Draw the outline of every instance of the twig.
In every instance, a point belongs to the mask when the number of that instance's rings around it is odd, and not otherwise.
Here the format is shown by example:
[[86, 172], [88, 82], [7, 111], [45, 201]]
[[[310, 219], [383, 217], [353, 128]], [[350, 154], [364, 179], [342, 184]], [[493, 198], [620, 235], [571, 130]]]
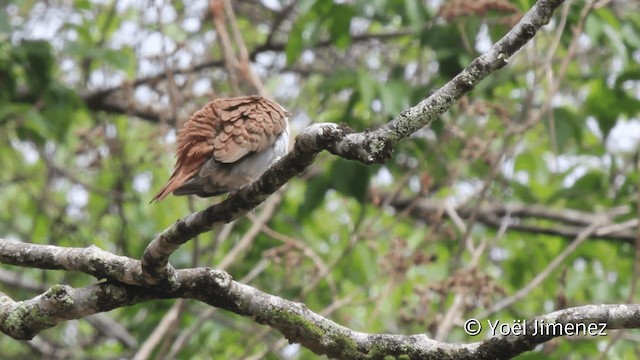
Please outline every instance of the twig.
[[225, 270], [236, 260], [239, 255], [249, 248], [255, 239], [260, 233], [267, 222], [271, 219], [282, 199], [282, 192], [278, 192], [268, 199], [258, 218], [253, 221], [252, 225], [247, 232], [246, 231], [240, 240], [225, 256], [216, 266], [217, 269]]
[[549, 263], [545, 269], [538, 274], [528, 283], [514, 294], [496, 303], [488, 309], [478, 315], [479, 318], [485, 318], [512, 305], [525, 297], [534, 289], [546, 278], [561, 264], [565, 261], [567, 257], [571, 254], [587, 239], [596, 231], [601, 224], [601, 222], [595, 222], [583, 230], [567, 248]]
[[132, 360], [145, 360], [150, 358], [153, 352], [157, 347], [160, 342], [168, 332], [175, 331], [177, 323], [179, 322], [179, 317], [184, 307], [184, 299], [178, 299], [162, 319], [158, 325], [139, 349], [137, 353], [133, 356]]
[[[555, 235], [573, 239], [577, 236], [584, 227], [604, 217], [610, 219], [616, 216], [627, 214], [630, 210], [628, 206], [612, 208], [600, 213], [592, 213], [570, 209], [557, 209], [535, 204], [528, 204], [515, 203], [511, 204], [486, 204], [480, 207], [478, 218], [479, 222], [498, 229], [503, 222], [502, 218], [508, 214], [513, 220], [509, 225], [509, 230], [541, 234]], [[442, 202], [428, 199], [406, 198], [398, 198], [389, 204], [398, 210], [404, 212], [407, 208], [411, 208], [410, 215], [427, 221], [440, 212], [443, 206]], [[604, 239], [618, 240], [628, 242], [634, 242], [636, 237], [634, 228], [637, 228], [639, 223], [638, 219], [633, 219], [620, 223], [613, 223], [604, 225], [595, 232], [592, 237]], [[455, 206], [455, 213], [463, 219], [470, 217], [472, 209], [465, 205]], [[549, 220], [560, 224], [532, 225], [524, 222], [528, 220]]]
[[212, 14], [216, 32], [220, 41], [225, 61], [225, 65], [230, 82], [231, 87], [234, 93], [240, 93], [239, 83], [237, 75], [238, 64], [226, 27], [226, 23], [224, 5], [224, 0], [210, 0], [210, 10]]

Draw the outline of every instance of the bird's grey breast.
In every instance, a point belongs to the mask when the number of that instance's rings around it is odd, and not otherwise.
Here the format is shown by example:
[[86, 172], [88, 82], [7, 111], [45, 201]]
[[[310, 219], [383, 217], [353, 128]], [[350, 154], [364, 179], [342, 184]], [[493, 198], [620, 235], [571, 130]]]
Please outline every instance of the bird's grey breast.
[[263, 151], [250, 154], [237, 162], [230, 171], [231, 176], [246, 177], [253, 179], [254, 180], [264, 173], [269, 167], [272, 164], [282, 157], [287, 154], [289, 145], [289, 134], [288, 123], [283, 132], [279, 134], [272, 146], [271, 146]]

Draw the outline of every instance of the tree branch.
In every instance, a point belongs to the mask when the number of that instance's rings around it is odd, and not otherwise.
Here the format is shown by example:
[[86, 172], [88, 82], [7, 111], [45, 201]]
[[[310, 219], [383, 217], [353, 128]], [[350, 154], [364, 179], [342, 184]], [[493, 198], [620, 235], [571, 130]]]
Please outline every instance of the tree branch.
[[[630, 328], [640, 328], [640, 305], [591, 305], [561, 310], [526, 321], [527, 334], [502, 336], [498, 333], [484, 341], [466, 344], [450, 344], [433, 340], [422, 334], [411, 335], [371, 334], [354, 331], [333, 322], [310, 310], [303, 304], [289, 301], [235, 281], [225, 272], [207, 268], [177, 270], [178, 283], [175, 289], [134, 286], [116, 282], [107, 282], [76, 289], [63, 285], [56, 285], [43, 294], [29, 300], [16, 302], [0, 293], [0, 330], [11, 337], [18, 339], [29, 339], [39, 332], [62, 321], [79, 318], [92, 314], [155, 299], [178, 298], [191, 298], [253, 319], [257, 322], [277, 329], [291, 342], [297, 342], [316, 353], [342, 359], [383, 359], [387, 356], [403, 356], [407, 359], [507, 359], [534, 348], [538, 345], [563, 334], [557, 331], [540, 335], [541, 324], [558, 324], [564, 329], [577, 329], [577, 324], [596, 324], [596, 331], [606, 325], [606, 330]], [[21, 255], [15, 256], [10, 264], [31, 267], [40, 267], [35, 257], [44, 257], [49, 250], [64, 252], [66, 248], [11, 242], [0, 238], [0, 244], [7, 250], [7, 243], [12, 243]], [[127, 267], [135, 267], [139, 263], [134, 260], [91, 248], [76, 248], [68, 257], [73, 265], [85, 262], [87, 256], [95, 257], [95, 264], [123, 264]], [[49, 261], [46, 268], [69, 268], [69, 262], [62, 259]], [[76, 267], [93, 276], [105, 269], [93, 270], [81, 265]], [[489, 329], [489, 321], [481, 320], [486, 333]]]

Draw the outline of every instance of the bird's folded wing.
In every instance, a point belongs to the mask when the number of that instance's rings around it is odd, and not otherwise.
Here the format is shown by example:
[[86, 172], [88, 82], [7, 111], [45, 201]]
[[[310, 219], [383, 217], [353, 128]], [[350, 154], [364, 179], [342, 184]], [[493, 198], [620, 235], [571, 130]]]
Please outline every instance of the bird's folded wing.
[[214, 158], [223, 163], [232, 163], [252, 152], [260, 152], [266, 149], [276, 141], [277, 136], [283, 132], [286, 126], [286, 112], [281, 106], [274, 102], [258, 96], [245, 96], [231, 99], [218, 99], [213, 101], [213, 108], [217, 115], [216, 118], [220, 120], [219, 130], [213, 139]]

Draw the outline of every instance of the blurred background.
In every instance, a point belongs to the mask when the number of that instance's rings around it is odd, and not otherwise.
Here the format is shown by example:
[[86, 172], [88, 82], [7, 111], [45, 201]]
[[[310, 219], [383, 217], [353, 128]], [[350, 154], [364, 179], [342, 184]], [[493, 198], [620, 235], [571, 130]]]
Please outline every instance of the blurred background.
[[[508, 66], [493, 74], [443, 116], [399, 145], [388, 164], [367, 166], [323, 153], [309, 169], [248, 216], [203, 235], [183, 246], [170, 258], [175, 267], [209, 266], [225, 269], [236, 279], [275, 295], [305, 303], [310, 309], [356, 331], [405, 334], [422, 333], [445, 342], [473, 342], [486, 338], [487, 330], [477, 337], [466, 336], [460, 325], [470, 317], [510, 322], [573, 306], [604, 303], [637, 303], [640, 271], [639, 189], [640, 95], [640, 4], [634, 0], [566, 1], [546, 27], [509, 61]], [[169, 198], [158, 204], [147, 204], [171, 174], [177, 129], [196, 111], [214, 97], [267, 93], [294, 114], [291, 121], [294, 135], [313, 122], [345, 123], [357, 131], [377, 128], [439, 88], [507, 32], [533, 4], [532, 0], [300, 0], [129, 1], [125, 0], [32, 1], [3, 0], [0, 10], [0, 238], [70, 247], [94, 246], [137, 259], [154, 236], [179, 218], [223, 199]], [[316, 359], [316, 355], [254, 321], [192, 301], [163, 299], [63, 323], [24, 343], [0, 336], [3, 358], [93, 359]], [[558, 338], [521, 357], [525, 359], [640, 358], [640, 331], [609, 331], [608, 337]], [[0, 266], [0, 291], [24, 301], [59, 283], [80, 287], [97, 282], [84, 274], [16, 268]]]

